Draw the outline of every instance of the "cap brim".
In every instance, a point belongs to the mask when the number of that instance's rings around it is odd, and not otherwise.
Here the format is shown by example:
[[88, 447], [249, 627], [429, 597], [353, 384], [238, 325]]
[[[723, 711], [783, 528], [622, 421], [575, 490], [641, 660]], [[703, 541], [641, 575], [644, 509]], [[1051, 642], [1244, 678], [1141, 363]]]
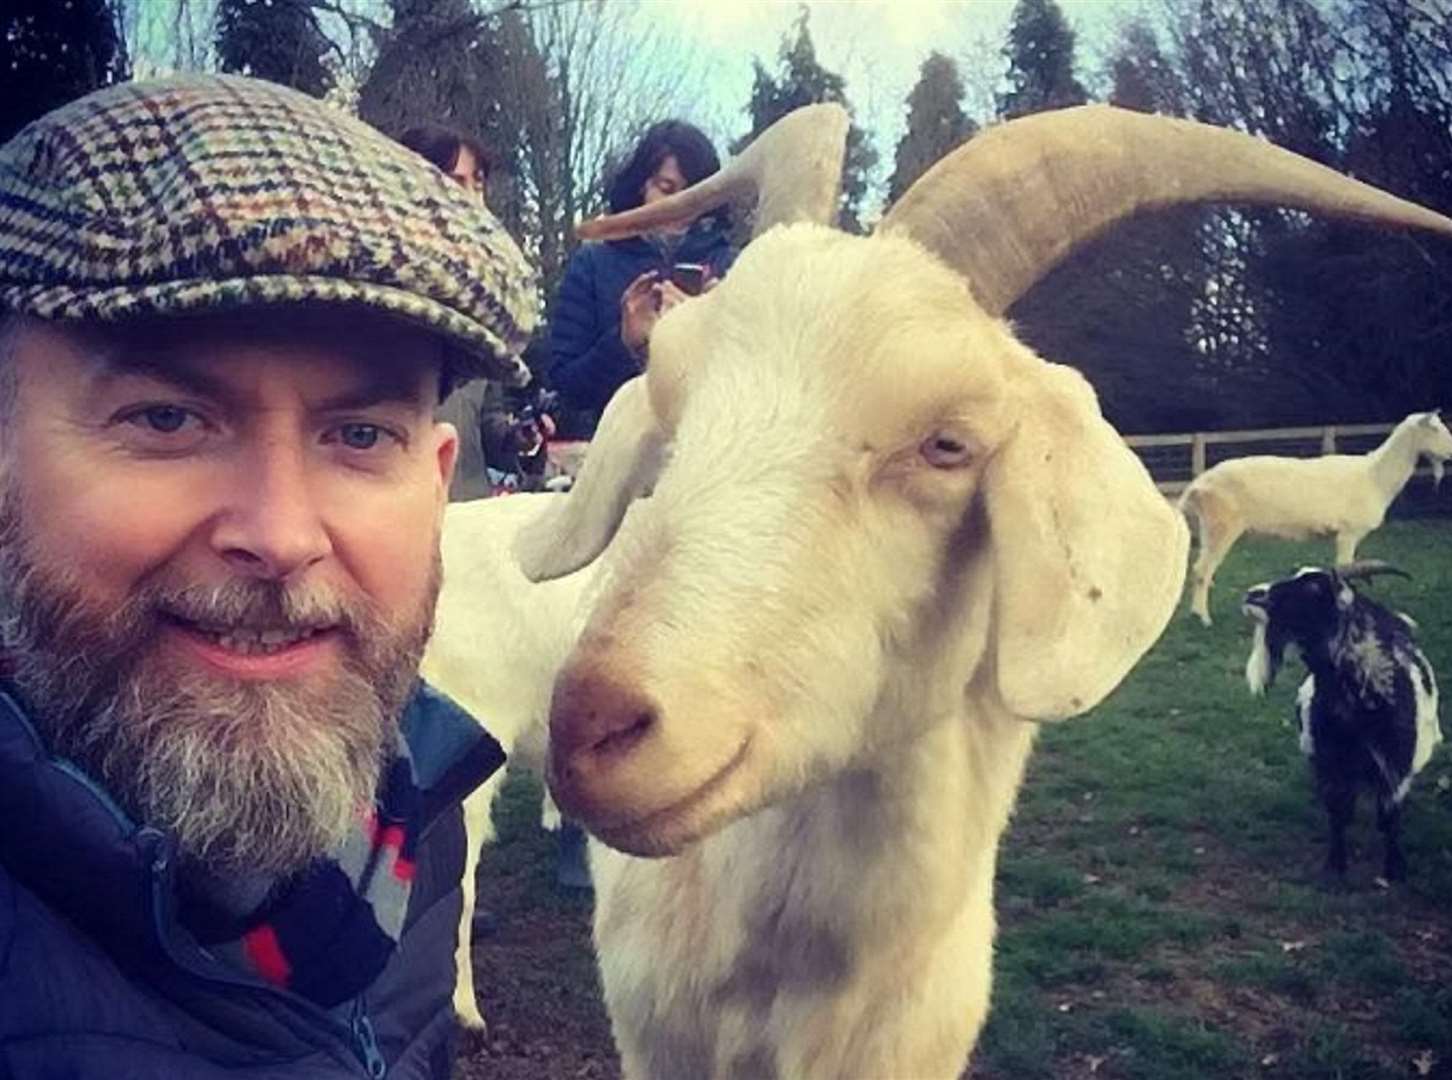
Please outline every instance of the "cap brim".
[[517, 354], [521, 343], [507, 343], [484, 325], [430, 298], [388, 286], [321, 276], [257, 275], [244, 277], [177, 281], [145, 285], [78, 287], [66, 285], [0, 287], [0, 308], [47, 319], [84, 319], [112, 322], [151, 315], [196, 314], [264, 306], [290, 306], [309, 303], [365, 307], [406, 321], [438, 335], [450, 346], [450, 371], [456, 383], [483, 376], [517, 387], [530, 381], [530, 372]]

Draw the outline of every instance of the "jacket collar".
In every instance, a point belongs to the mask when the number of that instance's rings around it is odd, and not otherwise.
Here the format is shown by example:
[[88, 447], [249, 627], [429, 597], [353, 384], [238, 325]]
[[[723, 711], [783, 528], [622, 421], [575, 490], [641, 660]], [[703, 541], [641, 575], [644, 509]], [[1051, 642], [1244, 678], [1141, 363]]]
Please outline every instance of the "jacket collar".
[[[22, 884], [107, 946], [125, 966], [155, 959], [157, 952], [169, 952], [181, 929], [173, 921], [171, 865], [173, 850], [172, 838], [156, 828], [132, 821], [99, 784], [69, 761], [49, 755], [35, 729], [13, 696], [0, 688], [0, 822], [0, 863]], [[505, 760], [499, 744], [450, 699], [421, 683], [400, 721], [424, 800], [422, 829], [492, 774]]]

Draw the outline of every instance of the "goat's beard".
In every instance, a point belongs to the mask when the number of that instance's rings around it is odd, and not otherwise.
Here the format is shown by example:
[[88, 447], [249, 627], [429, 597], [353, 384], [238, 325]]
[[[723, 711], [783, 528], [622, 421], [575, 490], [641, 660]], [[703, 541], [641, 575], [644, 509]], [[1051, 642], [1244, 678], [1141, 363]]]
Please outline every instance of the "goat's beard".
[[[116, 611], [97, 611], [74, 576], [50, 567], [30, 549], [13, 494], [0, 494], [0, 639], [11, 680], [51, 752], [72, 761], [98, 780], [130, 815], [173, 833], [185, 870], [225, 879], [240, 874], [283, 877], [338, 847], [374, 799], [382, 764], [395, 747], [400, 713], [414, 688], [442, 577], [437, 559], [418, 609], [391, 624], [368, 598], [253, 579], [234, 579], [220, 586], [186, 585], [161, 569], [146, 578]], [[344, 660], [334, 677], [266, 682], [232, 679], [175, 661], [160, 646], [167, 611], [204, 624], [337, 625]]]

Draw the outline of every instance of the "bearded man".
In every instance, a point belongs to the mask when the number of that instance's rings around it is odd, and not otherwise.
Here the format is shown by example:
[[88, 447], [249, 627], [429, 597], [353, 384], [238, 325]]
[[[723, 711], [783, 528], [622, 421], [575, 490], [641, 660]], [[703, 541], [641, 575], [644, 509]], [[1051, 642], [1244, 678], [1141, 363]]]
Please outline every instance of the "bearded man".
[[477, 199], [377, 132], [308, 97], [254, 79], [194, 77], [108, 88], [40, 118], [0, 149], [0, 970], [0, 1077], [447, 1077], [464, 837], [459, 802], [503, 761], [497, 743], [416, 676], [440, 582], [438, 532], [456, 455], [456, 432], [433, 418], [442, 393], [471, 376], [521, 379], [520, 351], [534, 322], [534, 283], [517, 249]]

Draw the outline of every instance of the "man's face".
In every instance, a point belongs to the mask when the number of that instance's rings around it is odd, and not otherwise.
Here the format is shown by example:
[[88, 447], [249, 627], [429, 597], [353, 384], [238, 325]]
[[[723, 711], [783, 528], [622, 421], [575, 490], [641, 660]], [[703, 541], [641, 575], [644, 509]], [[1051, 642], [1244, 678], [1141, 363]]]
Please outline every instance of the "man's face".
[[380, 762], [392, 748], [399, 709], [411, 691], [438, 590], [438, 530], [457, 448], [452, 428], [433, 422], [440, 348], [422, 333], [359, 314], [312, 312], [172, 320], [164, 325], [102, 332], [23, 323], [10, 353], [17, 380], [17, 405], [0, 454], [0, 613], [16, 685], [52, 748], [100, 776], [127, 809], [148, 822], [175, 830], [184, 856], [212, 872], [288, 873], [337, 843], [372, 800]]

